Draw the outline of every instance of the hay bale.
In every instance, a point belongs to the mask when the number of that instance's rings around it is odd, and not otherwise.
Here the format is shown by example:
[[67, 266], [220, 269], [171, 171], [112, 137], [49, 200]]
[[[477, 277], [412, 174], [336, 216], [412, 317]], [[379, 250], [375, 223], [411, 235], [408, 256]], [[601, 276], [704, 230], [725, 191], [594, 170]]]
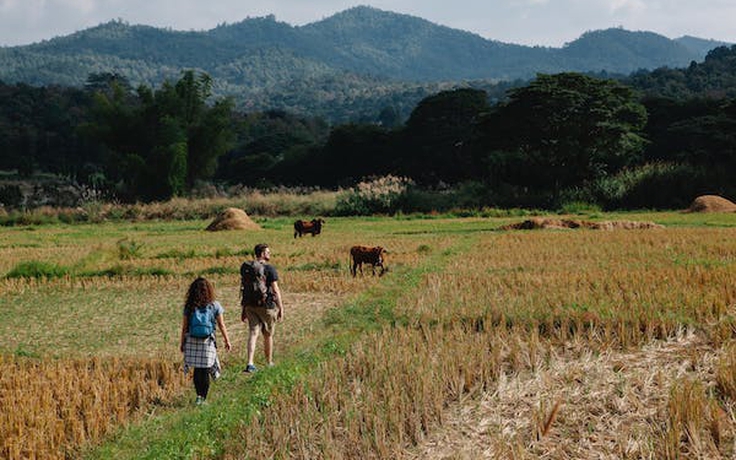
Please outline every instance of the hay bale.
[[653, 222], [641, 221], [627, 221], [604, 221], [591, 224], [590, 228], [604, 230], [609, 230], [622, 229], [626, 230], [647, 229], [653, 229], [664, 228], [664, 226]]
[[505, 225], [499, 228], [503, 230], [522, 230], [545, 229], [563, 229], [578, 228], [584, 225], [581, 222], [567, 219], [558, 219], [535, 217], [519, 223]]
[[218, 214], [214, 220], [209, 225], [206, 229], [208, 231], [235, 230], [257, 230], [261, 227], [250, 218], [243, 210], [236, 208], [227, 208]]
[[703, 195], [696, 198], [691, 204], [687, 211], [690, 212], [736, 212], [736, 204], [725, 198], [715, 195]]
[[575, 229], [579, 228], [599, 230], [630, 229], [643, 229], [664, 228], [662, 225], [651, 222], [625, 221], [604, 221], [600, 222], [582, 221], [567, 219], [562, 219], [540, 218], [536, 217], [519, 223], [505, 225], [499, 228], [502, 230], [522, 230], [545, 229]]

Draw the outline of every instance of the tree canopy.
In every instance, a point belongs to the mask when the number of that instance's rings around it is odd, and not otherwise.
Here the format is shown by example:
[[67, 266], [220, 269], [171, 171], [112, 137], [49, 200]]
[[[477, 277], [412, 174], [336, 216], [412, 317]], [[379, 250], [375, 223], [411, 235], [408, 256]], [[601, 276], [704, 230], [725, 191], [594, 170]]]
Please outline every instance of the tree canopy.
[[125, 199], [164, 199], [191, 190], [197, 181], [211, 178], [215, 173], [218, 157], [227, 152], [234, 140], [231, 126], [232, 102], [226, 99], [216, 101], [211, 107], [207, 104], [212, 84], [209, 76], [205, 74], [195, 75], [194, 71], [186, 71], [176, 83], [168, 81], [155, 91], [141, 84], [135, 93], [126, 92], [126, 87], [111, 78], [109, 88], [96, 88], [93, 120], [86, 127], [86, 133], [104, 144], [110, 158], [107, 164], [106, 176], [115, 183], [117, 195]]
[[613, 173], [636, 161], [646, 143], [641, 134], [646, 122], [646, 109], [637, 99], [633, 90], [615, 81], [598, 79], [575, 73], [564, 73], [553, 75], [541, 74], [527, 86], [511, 90], [508, 101], [499, 105], [484, 121], [479, 146], [486, 153], [491, 175], [495, 175], [499, 181], [511, 181], [516, 185], [552, 191], [555, 197], [564, 188]]

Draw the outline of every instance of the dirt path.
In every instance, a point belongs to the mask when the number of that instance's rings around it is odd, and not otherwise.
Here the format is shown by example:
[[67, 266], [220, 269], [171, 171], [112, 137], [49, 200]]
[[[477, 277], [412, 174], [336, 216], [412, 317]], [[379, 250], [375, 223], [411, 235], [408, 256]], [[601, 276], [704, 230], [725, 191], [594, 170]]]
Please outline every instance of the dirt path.
[[[326, 293], [296, 293], [288, 292], [283, 294], [285, 315], [283, 323], [278, 323], [275, 338], [275, 359], [297, 346], [304, 338], [313, 334], [313, 330], [320, 324], [321, 319], [326, 311], [339, 305], [345, 299], [345, 295]], [[245, 359], [246, 353], [245, 349], [248, 333], [246, 324], [238, 320], [233, 315], [233, 320], [228, 326], [228, 332], [236, 348], [231, 356], [225, 353], [220, 356], [224, 364]], [[262, 354], [262, 339], [258, 340], [256, 352], [256, 360], [261, 360]]]

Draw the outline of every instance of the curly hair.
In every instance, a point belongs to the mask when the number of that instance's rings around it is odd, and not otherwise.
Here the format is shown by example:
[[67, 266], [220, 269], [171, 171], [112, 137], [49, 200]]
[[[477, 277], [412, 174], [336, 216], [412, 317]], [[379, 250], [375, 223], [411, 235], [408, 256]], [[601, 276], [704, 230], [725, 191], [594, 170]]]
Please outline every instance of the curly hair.
[[191, 284], [188, 290], [185, 302], [185, 312], [188, 317], [194, 309], [200, 307], [207, 305], [215, 300], [215, 292], [213, 284], [203, 277], [197, 277]]

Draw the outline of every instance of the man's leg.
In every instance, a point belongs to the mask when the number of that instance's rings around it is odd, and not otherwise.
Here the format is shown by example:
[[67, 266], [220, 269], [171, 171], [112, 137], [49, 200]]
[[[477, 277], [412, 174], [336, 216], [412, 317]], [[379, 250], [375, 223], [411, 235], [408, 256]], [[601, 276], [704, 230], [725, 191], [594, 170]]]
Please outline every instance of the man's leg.
[[259, 333], [259, 328], [255, 327], [250, 328], [247, 346], [248, 361], [247, 365], [254, 365], [254, 356], [258, 337]]
[[272, 334], [267, 334], [269, 333], [264, 332], [264, 351], [267, 362], [269, 366], [273, 364], [273, 338]]

